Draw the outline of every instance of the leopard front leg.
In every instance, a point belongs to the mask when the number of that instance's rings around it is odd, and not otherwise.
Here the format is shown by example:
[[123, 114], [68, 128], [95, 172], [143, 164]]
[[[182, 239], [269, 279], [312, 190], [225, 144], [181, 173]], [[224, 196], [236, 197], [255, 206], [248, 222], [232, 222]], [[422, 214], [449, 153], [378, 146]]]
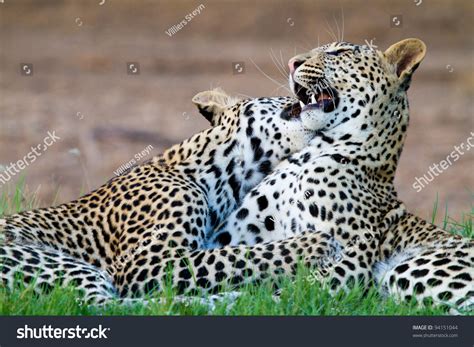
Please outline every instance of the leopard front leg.
[[252, 283], [267, 279], [275, 279], [280, 276], [294, 276], [299, 264], [317, 268], [328, 262], [335, 261], [335, 257], [340, 250], [340, 245], [330, 234], [322, 232], [305, 232], [295, 237], [252, 246], [229, 246], [219, 249], [215, 249], [191, 251], [185, 248], [167, 248], [164, 243], [155, 242], [135, 256], [115, 274], [115, 282], [122, 296], [140, 296], [154, 290], [161, 289], [164, 283], [168, 283], [180, 293], [194, 293], [201, 290], [208, 292], [217, 292], [221, 286], [228, 285], [237, 287], [248, 283]]

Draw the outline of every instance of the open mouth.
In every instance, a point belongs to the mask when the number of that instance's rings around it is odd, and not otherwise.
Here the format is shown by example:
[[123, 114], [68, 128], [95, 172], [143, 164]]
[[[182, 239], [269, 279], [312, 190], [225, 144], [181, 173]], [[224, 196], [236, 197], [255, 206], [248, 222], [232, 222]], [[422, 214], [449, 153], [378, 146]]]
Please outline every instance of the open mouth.
[[303, 111], [313, 109], [319, 109], [326, 113], [334, 111], [338, 107], [339, 101], [338, 93], [335, 89], [331, 87], [325, 88], [319, 88], [318, 90], [310, 91], [306, 88], [296, 83], [295, 84], [295, 93], [300, 102], [301, 107]]

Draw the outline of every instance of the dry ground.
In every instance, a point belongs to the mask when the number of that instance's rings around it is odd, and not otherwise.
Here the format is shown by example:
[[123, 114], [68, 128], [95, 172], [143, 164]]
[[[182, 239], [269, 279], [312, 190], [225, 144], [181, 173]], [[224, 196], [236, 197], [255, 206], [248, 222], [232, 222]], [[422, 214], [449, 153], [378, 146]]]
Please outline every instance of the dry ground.
[[[252, 60], [268, 75], [284, 85], [285, 81], [269, 54], [273, 52], [286, 69], [286, 61], [295, 54], [331, 40], [330, 29], [337, 32], [336, 21], [341, 28], [341, 6], [344, 12], [344, 39], [356, 43], [372, 40], [381, 50], [404, 37], [419, 37], [427, 43], [428, 55], [415, 76], [410, 93], [412, 121], [397, 178], [400, 195], [410, 209], [427, 218], [438, 193], [441, 206], [448, 202], [450, 215], [454, 217], [471, 209], [474, 181], [473, 177], [474, 149], [466, 153], [431, 184], [418, 193], [412, 187], [415, 178], [423, 175], [431, 164], [441, 161], [474, 130], [473, 109], [474, 78], [473, 73], [473, 1], [424, 1], [418, 6], [412, 1], [203, 1], [204, 10], [172, 38], [164, 32], [200, 5], [201, 1], [154, 1], [108, 0], [101, 6], [99, 0], [61, 1], [5, 0], [0, 6], [0, 165], [6, 165], [21, 158], [42, 141], [48, 131], [54, 131], [62, 138], [23, 172], [28, 187], [36, 188], [43, 205], [50, 204], [59, 189], [57, 201], [66, 201], [99, 185], [112, 176], [115, 170], [151, 144], [157, 154], [170, 144], [180, 141], [206, 126], [206, 122], [198, 116], [190, 100], [195, 93], [219, 85], [229, 92], [253, 96], [265, 96], [289, 93], [270, 80], [252, 64]], [[25, 77], [20, 74], [20, 63], [34, 63], [34, 76]], [[126, 62], [140, 62], [140, 75], [127, 75]], [[233, 75], [232, 62], [245, 62], [245, 74]], [[402, 14], [401, 27], [390, 27], [390, 16]], [[8, 188], [1, 186], [0, 193]]]

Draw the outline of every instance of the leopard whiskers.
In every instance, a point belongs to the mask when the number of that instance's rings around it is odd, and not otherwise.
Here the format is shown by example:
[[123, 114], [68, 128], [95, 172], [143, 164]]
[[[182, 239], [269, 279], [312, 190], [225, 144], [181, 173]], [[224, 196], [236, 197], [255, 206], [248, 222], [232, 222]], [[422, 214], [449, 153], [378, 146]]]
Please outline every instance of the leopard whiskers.
[[326, 24], [325, 29], [327, 33], [331, 36], [334, 41], [338, 41], [337, 36], [334, 32], [327, 19], [325, 19]]
[[335, 96], [332, 90], [332, 88], [327, 80], [323, 77], [324, 78], [318, 78], [315, 83], [313, 87], [312, 85], [308, 90], [315, 94], [319, 94], [325, 91], [330, 95], [333, 104], [335, 107]]
[[288, 72], [285, 71], [285, 69], [280, 63], [277, 58], [275, 52], [274, 54], [273, 49], [270, 49], [270, 56], [279, 73], [283, 76], [284, 79], [286, 79], [288, 75]]
[[344, 37], [345, 21], [344, 12], [342, 2], [341, 4], [341, 14], [342, 24], [341, 37], [341, 41], [344, 42]]
[[282, 55], [282, 51], [280, 49], [280, 59], [281, 65], [285, 67], [285, 72], [286, 70], [287, 64], [284, 63], [284, 60]]
[[279, 85], [278, 86], [277, 90], [281, 88], [285, 88], [290, 94], [292, 93], [290, 89], [286, 86], [286, 82], [285, 80], [285, 84], [279, 82], [270, 76], [261, 69], [253, 60], [254, 59], [249, 58], [252, 63], [257, 69], [261, 74], [262, 74], [268, 79], [277, 85]]
[[334, 14], [333, 15], [333, 19], [335, 23], [337, 31], [337, 41], [340, 42], [341, 40], [341, 33], [338, 23]]
[[246, 94], [240, 93], [235, 93], [236, 95], [243, 96], [245, 98], [252, 99], [253, 97]]
[[327, 80], [323, 80], [324, 83], [326, 87], [325, 88], [331, 97], [332, 102], [333, 106], [337, 106], [335, 104], [335, 96], [331, 87], [330, 86], [328, 81]]

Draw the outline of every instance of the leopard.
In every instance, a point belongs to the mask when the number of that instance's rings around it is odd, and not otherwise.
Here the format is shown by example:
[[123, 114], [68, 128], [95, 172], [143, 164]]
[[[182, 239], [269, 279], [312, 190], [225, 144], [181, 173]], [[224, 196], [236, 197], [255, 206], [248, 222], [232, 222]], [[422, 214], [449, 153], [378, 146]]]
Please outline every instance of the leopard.
[[206, 248], [212, 249], [224, 246], [253, 245], [287, 239], [309, 230], [326, 232], [343, 246], [336, 262], [328, 260], [313, 277], [325, 282], [331, 291], [348, 290], [356, 285], [367, 288], [375, 282], [382, 294], [426, 304], [438, 304], [453, 308], [471, 307], [473, 298], [474, 256], [473, 241], [443, 230], [408, 212], [398, 197], [394, 184], [395, 174], [406, 136], [409, 119], [408, 91], [413, 75], [425, 56], [426, 46], [421, 40], [413, 38], [397, 42], [382, 52], [372, 45], [358, 45], [346, 42], [334, 42], [293, 57], [289, 62], [289, 85], [302, 107], [301, 116], [306, 127], [317, 131], [316, 135], [308, 147], [292, 155], [281, 163], [245, 197], [241, 206], [232, 213], [207, 242]]
[[[276, 165], [289, 155], [305, 147], [314, 136], [314, 131], [304, 128], [300, 113], [300, 105], [294, 97], [256, 98], [240, 100], [218, 89], [199, 93], [192, 99], [199, 111], [210, 123], [211, 127], [168, 149], [148, 162], [137, 166], [76, 200], [56, 206], [20, 212], [0, 219], [1, 238], [0, 261], [2, 283], [11, 289], [18, 273], [22, 274], [22, 281], [27, 284], [33, 283], [39, 292], [52, 287], [57, 283], [63, 286], [73, 285], [85, 293], [86, 300], [93, 302], [105, 301], [113, 298], [142, 297], [163, 287], [163, 282], [170, 279], [179, 293], [199, 289], [214, 290], [224, 278], [229, 278], [236, 284], [250, 280], [250, 275], [265, 277], [272, 266], [275, 272], [291, 273], [289, 254], [297, 255], [297, 251], [311, 258], [315, 236], [301, 237], [303, 243], [296, 245], [287, 240], [278, 244], [216, 251], [203, 250], [206, 235], [225, 219], [239, 204], [248, 191], [261, 181]], [[260, 261], [272, 249], [277, 253], [271, 265]], [[330, 238], [322, 238], [321, 242], [331, 248]]]

